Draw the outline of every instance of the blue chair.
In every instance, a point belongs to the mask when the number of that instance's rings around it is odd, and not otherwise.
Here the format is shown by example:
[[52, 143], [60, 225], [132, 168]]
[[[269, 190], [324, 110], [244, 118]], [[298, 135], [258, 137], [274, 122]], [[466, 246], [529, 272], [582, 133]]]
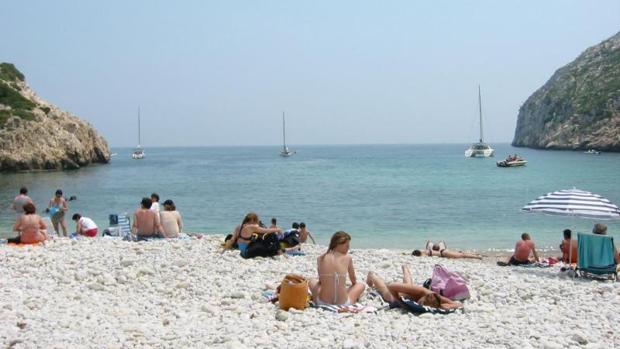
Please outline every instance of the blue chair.
[[598, 278], [613, 275], [615, 281], [617, 277], [617, 266], [615, 258], [616, 251], [614, 246], [613, 237], [605, 235], [585, 234], [580, 233], [578, 236], [578, 256], [577, 275], [584, 277], [591, 277]]
[[110, 236], [121, 237], [124, 239], [127, 239], [131, 237], [131, 228], [130, 217], [126, 214], [122, 215], [116, 214], [109, 215], [109, 220], [110, 226], [104, 231], [104, 235]]

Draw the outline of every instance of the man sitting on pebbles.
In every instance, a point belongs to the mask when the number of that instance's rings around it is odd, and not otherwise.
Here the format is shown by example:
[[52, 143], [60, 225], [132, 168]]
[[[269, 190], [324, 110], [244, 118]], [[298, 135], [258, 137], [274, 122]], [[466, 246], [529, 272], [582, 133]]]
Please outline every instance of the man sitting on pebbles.
[[[497, 265], [501, 266], [514, 265], [525, 265], [540, 261], [538, 255], [535, 249], [535, 245], [533, 241], [528, 233], [523, 233], [520, 240], [516, 242], [514, 253], [511, 257], [508, 262], [497, 261]], [[530, 252], [533, 256], [535, 260], [529, 260]]]

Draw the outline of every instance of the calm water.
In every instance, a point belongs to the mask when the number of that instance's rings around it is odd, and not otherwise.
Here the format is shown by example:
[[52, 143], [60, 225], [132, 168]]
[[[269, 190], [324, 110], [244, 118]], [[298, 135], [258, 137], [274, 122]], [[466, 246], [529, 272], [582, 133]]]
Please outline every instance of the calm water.
[[[143, 196], [157, 191], [163, 200], [173, 198], [184, 218], [187, 232], [228, 233], [248, 211], [256, 211], [265, 222], [276, 216], [281, 226], [289, 226], [294, 221], [304, 221], [322, 244], [327, 244], [332, 233], [341, 229], [353, 234], [353, 247], [385, 247], [412, 248], [422, 246], [427, 238], [447, 240], [449, 246], [478, 249], [511, 248], [522, 232], [529, 231], [540, 246], [557, 246], [563, 228], [570, 227], [578, 231], [589, 231], [595, 222], [590, 220], [521, 213], [520, 208], [537, 197], [551, 191], [576, 187], [603, 195], [616, 204], [620, 204], [620, 187], [617, 182], [620, 171], [620, 154], [587, 155], [580, 152], [541, 151], [513, 148], [506, 144], [495, 144], [497, 157], [489, 159], [465, 159], [463, 153], [468, 145], [370, 145], [348, 146], [298, 146], [296, 156], [288, 158], [278, 157], [279, 147], [147, 148], [145, 160], [130, 160], [131, 149], [112, 149], [117, 154], [109, 165], [94, 166], [77, 171], [16, 174], [2, 174], [0, 178], [0, 234], [7, 236], [14, 216], [8, 206], [21, 185], [26, 185], [38, 207], [45, 207], [56, 188], [63, 188], [67, 196], [76, 195], [79, 199], [70, 203], [70, 214], [78, 212], [91, 217], [102, 227], [107, 226], [107, 214], [133, 211]], [[528, 166], [521, 168], [496, 168], [495, 161], [515, 152], [528, 158]], [[610, 234], [620, 236], [620, 221], [608, 221]]]

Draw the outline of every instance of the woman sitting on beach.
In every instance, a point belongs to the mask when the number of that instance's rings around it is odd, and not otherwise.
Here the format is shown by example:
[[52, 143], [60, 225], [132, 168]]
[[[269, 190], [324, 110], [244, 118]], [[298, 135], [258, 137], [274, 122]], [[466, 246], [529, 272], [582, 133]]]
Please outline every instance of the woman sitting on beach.
[[[311, 280], [309, 284], [313, 300], [316, 304], [320, 305], [324, 304], [331, 305], [350, 305], [357, 302], [365, 287], [363, 283], [357, 281], [352, 259], [348, 253], [351, 239], [350, 235], [342, 231], [338, 231], [332, 236], [329, 247], [326, 253], [318, 257], [317, 261], [318, 267], [318, 279]], [[346, 283], [346, 277], [348, 273], [352, 285], [347, 290]]]
[[236, 242], [240, 251], [241, 256], [245, 257], [247, 249], [254, 234], [262, 235], [270, 233], [277, 233], [281, 232], [281, 229], [277, 227], [273, 228], [264, 228], [259, 225], [259, 218], [257, 214], [253, 212], [249, 212], [244, 218], [242, 224], [237, 227], [233, 233], [231, 238], [225, 242], [224, 249], [232, 249]]
[[172, 200], [168, 199], [163, 202], [164, 211], [159, 212], [160, 218], [160, 222], [162, 226], [163, 230], [163, 236], [166, 238], [177, 238], [182, 231], [183, 225], [180, 213], [176, 210], [176, 206]]
[[26, 203], [23, 207], [24, 214], [17, 220], [13, 228], [14, 231], [19, 232], [20, 236], [6, 240], [10, 243], [17, 243], [28, 244], [42, 242], [48, 238], [46, 229], [48, 229], [44, 221], [40, 216], [36, 214], [36, 207], [31, 203]]
[[449, 310], [462, 307], [461, 303], [452, 300], [435, 293], [428, 289], [414, 284], [408, 266], [402, 265], [403, 279], [403, 283], [393, 282], [386, 285], [384, 280], [372, 272], [368, 273], [366, 281], [369, 287], [376, 289], [387, 303], [388, 302], [391, 308], [398, 308], [403, 306], [403, 299], [410, 299], [421, 305]]
[[482, 259], [481, 255], [471, 253], [467, 253], [460, 251], [456, 251], [447, 249], [444, 241], [440, 241], [436, 246], [429, 240], [427, 242], [425, 250], [414, 250], [412, 253], [413, 256], [434, 256], [454, 259], [463, 258], [478, 259]]

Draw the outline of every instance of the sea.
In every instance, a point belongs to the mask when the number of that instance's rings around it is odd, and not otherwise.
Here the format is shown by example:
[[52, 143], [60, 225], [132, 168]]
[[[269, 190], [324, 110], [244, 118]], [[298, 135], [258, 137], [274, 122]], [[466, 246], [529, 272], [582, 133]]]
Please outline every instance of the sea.
[[[563, 229], [569, 228], [576, 232], [589, 232], [597, 221], [572, 217], [551, 216], [520, 211], [524, 205], [542, 195], [556, 190], [576, 188], [600, 194], [620, 206], [620, 153], [593, 155], [577, 151], [556, 151], [515, 148], [507, 144], [493, 144], [497, 156], [493, 158], [464, 158], [468, 144], [409, 145], [316, 145], [292, 146], [298, 153], [288, 158], [280, 157], [278, 146], [194, 147], [147, 148], [143, 160], [131, 160], [131, 148], [112, 148], [113, 157], [109, 164], [91, 166], [75, 171], [35, 172], [0, 175], [0, 236], [10, 236], [15, 217], [9, 206], [21, 186], [26, 186], [41, 214], [56, 190], [61, 188], [67, 197], [75, 196], [66, 219], [71, 232], [75, 228], [70, 216], [77, 212], [94, 219], [101, 229], [108, 226], [110, 214], [131, 214], [138, 206], [141, 199], [155, 192], [164, 200], [172, 198], [183, 217], [186, 232], [213, 234], [230, 233], [248, 211], [255, 211], [267, 225], [274, 216], [282, 228], [289, 228], [293, 222], [305, 222], [319, 244], [327, 245], [333, 232], [344, 230], [352, 235], [352, 248], [393, 248], [407, 250], [423, 247], [427, 240], [445, 240], [449, 248], [485, 251], [509, 251], [523, 232], [529, 232], [539, 248], [554, 248], [560, 243]], [[498, 168], [495, 162], [515, 153], [527, 159], [527, 166], [516, 168]], [[603, 221], [608, 227], [609, 235], [620, 237], [620, 221]]]

